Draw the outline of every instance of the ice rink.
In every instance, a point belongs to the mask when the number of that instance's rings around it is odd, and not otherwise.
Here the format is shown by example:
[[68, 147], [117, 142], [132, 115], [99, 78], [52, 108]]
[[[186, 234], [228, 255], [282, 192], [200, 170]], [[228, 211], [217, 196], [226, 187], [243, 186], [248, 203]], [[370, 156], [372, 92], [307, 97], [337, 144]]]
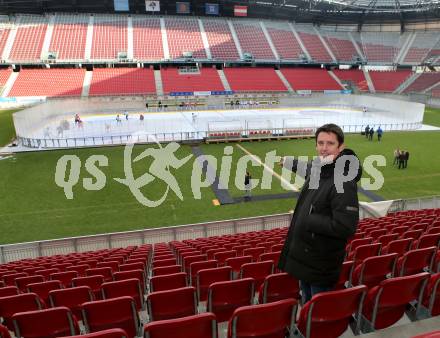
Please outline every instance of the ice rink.
[[[74, 140], [88, 144], [92, 142], [118, 143], [118, 139], [130, 137], [134, 135], [142, 140], [153, 135], [160, 141], [164, 141], [184, 139], [202, 139], [211, 131], [241, 131], [244, 135], [250, 130], [269, 130], [276, 134], [287, 128], [308, 127], [317, 127], [326, 123], [335, 123], [343, 127], [345, 132], [360, 132], [367, 124], [376, 128], [380, 125], [383, 130], [415, 129], [415, 126], [407, 126], [405, 121], [389, 117], [384, 112], [369, 110], [365, 112], [362, 108], [336, 107], [311, 107], [267, 108], [255, 108], [220, 110], [193, 111], [189, 110], [173, 111], [144, 112], [137, 110], [84, 114], [80, 115], [81, 123], [74, 123], [74, 115], [69, 119], [62, 117], [55, 119], [35, 130], [30, 138], [45, 140], [70, 140], [69, 144]], [[141, 120], [141, 114], [145, 117]]]

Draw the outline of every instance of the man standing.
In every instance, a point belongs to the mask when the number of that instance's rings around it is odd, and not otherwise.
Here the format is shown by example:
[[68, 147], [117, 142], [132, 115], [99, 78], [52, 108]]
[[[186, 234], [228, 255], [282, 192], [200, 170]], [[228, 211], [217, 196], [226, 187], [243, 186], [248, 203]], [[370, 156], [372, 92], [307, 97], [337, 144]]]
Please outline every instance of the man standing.
[[401, 150], [399, 154], [399, 160], [398, 169], [404, 169], [405, 167], [405, 160], [406, 156], [405, 155], [406, 151], [405, 150]]
[[383, 131], [380, 126], [379, 126], [377, 130], [377, 135], [379, 143], [380, 142], [383, 134]]
[[369, 131], [369, 140], [372, 141], [373, 139], [374, 133], [374, 129], [372, 126]]
[[244, 181], [245, 191], [245, 195], [244, 199], [246, 200], [250, 200], [251, 198], [251, 188], [252, 190], [251, 183], [251, 178], [252, 178], [249, 172], [247, 170], [246, 173]]
[[369, 138], [369, 134], [370, 128], [368, 124], [365, 128], [365, 135], [367, 139]]
[[357, 157], [351, 149], [344, 149], [344, 134], [340, 127], [334, 124], [326, 124], [316, 130], [316, 149], [319, 157], [303, 166], [298, 165], [298, 161], [294, 159], [291, 170], [301, 172], [300, 167], [307, 168], [305, 175], [305, 183], [299, 196], [290, 227], [279, 259], [278, 268], [288, 273], [300, 281], [303, 300], [303, 304], [311, 299], [316, 293], [332, 290], [338, 280], [345, 254], [345, 247], [349, 238], [355, 233], [359, 218], [359, 206], [357, 194], [357, 182], [363, 173]]
[[406, 149], [406, 151], [404, 151], [404, 163], [403, 168], [407, 168], [407, 164], [409, 159], [409, 153]]

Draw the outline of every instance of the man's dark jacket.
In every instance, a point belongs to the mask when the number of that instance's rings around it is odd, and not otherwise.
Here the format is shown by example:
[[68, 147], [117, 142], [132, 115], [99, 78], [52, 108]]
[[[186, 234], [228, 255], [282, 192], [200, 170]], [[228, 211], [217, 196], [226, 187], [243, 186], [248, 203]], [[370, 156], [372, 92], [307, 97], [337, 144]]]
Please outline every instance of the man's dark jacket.
[[[332, 163], [321, 166], [321, 171], [315, 171], [309, 162], [307, 169], [306, 180], [299, 196], [290, 227], [279, 260], [278, 267], [298, 279], [316, 286], [331, 286], [337, 283], [345, 254], [345, 247], [348, 239], [355, 233], [359, 218], [359, 207], [357, 193], [357, 181], [361, 178], [362, 171], [360, 163], [356, 178], [343, 184], [343, 193], [338, 193], [334, 181], [335, 163], [342, 155], [353, 155], [357, 161], [355, 153], [351, 149], [346, 149], [341, 152], [336, 160]], [[311, 178], [320, 181], [316, 190], [310, 186]], [[343, 169], [344, 175], [348, 173], [348, 161]], [[294, 161], [292, 170], [297, 171], [298, 162]], [[314, 173], [319, 176], [313, 177]]]

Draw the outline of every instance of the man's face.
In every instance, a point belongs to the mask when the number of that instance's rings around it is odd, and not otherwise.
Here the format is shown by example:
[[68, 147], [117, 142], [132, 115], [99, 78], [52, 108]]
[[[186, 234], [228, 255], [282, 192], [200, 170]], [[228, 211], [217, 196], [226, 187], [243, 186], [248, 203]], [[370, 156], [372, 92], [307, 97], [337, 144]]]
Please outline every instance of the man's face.
[[337, 137], [337, 135], [331, 132], [319, 132], [316, 142], [316, 149], [319, 156], [322, 162], [326, 162], [330, 163], [335, 159], [344, 148], [344, 144], [339, 144]]

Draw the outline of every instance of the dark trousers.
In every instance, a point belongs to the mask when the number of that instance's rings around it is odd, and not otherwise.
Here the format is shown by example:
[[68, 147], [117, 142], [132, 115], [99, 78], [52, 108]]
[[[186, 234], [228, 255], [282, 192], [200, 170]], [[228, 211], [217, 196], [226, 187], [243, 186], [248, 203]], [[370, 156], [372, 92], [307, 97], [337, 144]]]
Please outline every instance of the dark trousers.
[[319, 286], [310, 284], [303, 281], [300, 281], [300, 285], [302, 296], [302, 303], [304, 304], [310, 300], [316, 294], [328, 291], [332, 291], [334, 288], [334, 286]]
[[398, 169], [405, 168], [404, 161], [403, 160], [399, 160], [399, 164]]
[[405, 159], [404, 161], [403, 168], [407, 168], [407, 163], [409, 161]]

